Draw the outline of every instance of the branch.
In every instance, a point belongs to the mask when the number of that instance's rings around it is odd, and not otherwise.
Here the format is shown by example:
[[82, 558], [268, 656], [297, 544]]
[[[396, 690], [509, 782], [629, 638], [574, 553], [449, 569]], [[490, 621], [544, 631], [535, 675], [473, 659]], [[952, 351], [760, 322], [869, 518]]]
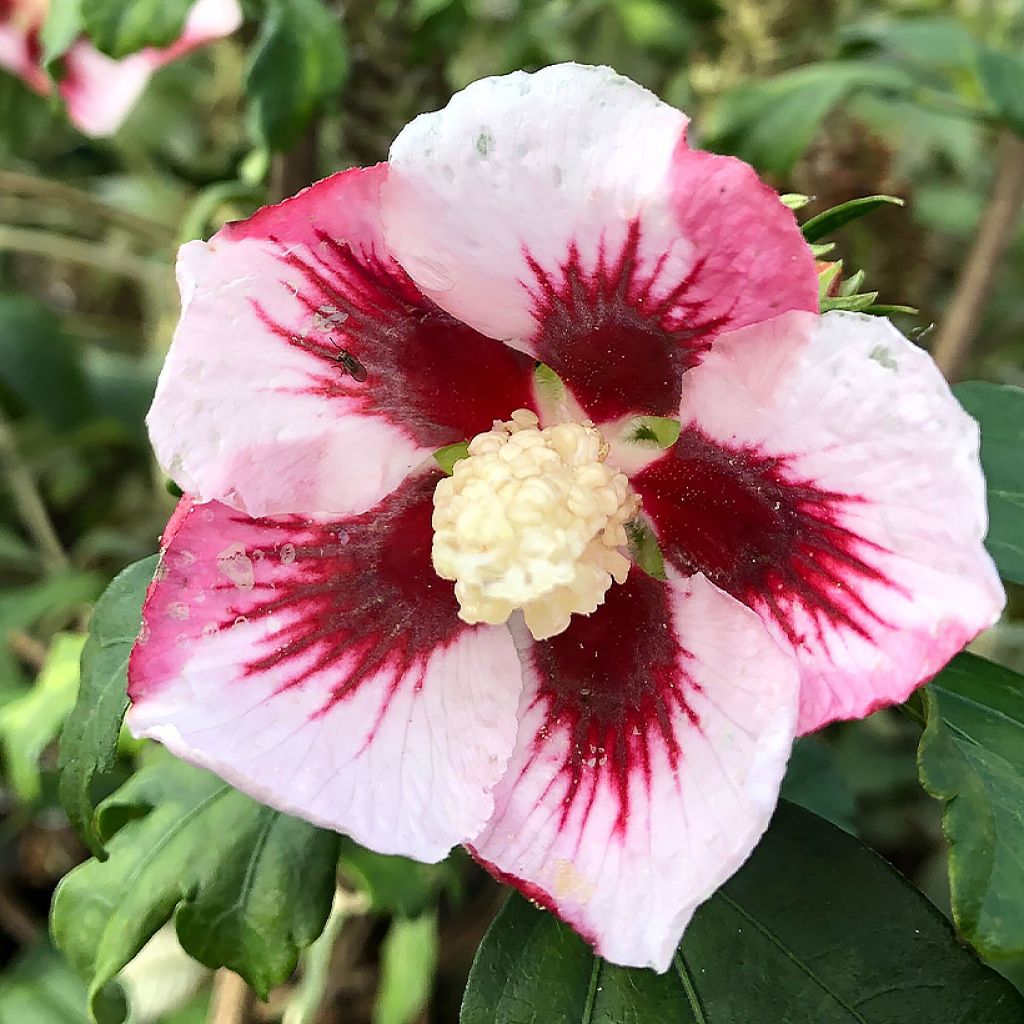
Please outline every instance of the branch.
[[1015, 233], [1021, 207], [1024, 203], [1024, 140], [1009, 132], [1005, 132], [1000, 136], [996, 167], [995, 184], [942, 322], [932, 349], [933, 358], [949, 380], [956, 380], [962, 371], [979, 325], [983, 309], [1001, 260]]
[[60, 262], [76, 263], [117, 274], [147, 283], [157, 282], [168, 276], [165, 264], [93, 242], [46, 231], [4, 225], [0, 225], [0, 251], [7, 251], [48, 258]]
[[207, 1020], [208, 1024], [248, 1024], [254, 1002], [254, 994], [240, 977], [227, 969], [219, 969], [215, 976], [211, 1003]]
[[18, 452], [13, 434], [5, 417], [0, 412], [0, 468], [4, 475], [17, 512], [27, 530], [32, 537], [48, 569], [54, 571], [67, 568], [68, 560], [31, 473]]
[[173, 241], [174, 231], [172, 227], [109, 204], [87, 192], [59, 182], [11, 170], [0, 170], [0, 194], [19, 195], [42, 199], [47, 203], [58, 204], [86, 215], [108, 222], [165, 247]]

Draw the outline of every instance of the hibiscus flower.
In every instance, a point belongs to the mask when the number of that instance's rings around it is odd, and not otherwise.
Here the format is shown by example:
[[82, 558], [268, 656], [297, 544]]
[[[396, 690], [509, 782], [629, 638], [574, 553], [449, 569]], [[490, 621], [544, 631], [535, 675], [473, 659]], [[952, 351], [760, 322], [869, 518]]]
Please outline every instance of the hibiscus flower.
[[130, 665], [131, 727], [273, 806], [342, 832], [373, 849], [435, 862], [461, 842], [494, 874], [567, 920], [612, 962], [665, 969], [693, 910], [741, 865], [769, 823], [794, 736], [902, 700], [999, 614], [1003, 592], [982, 543], [987, 517], [976, 430], [929, 358], [884, 320], [840, 312], [818, 317], [815, 263], [791, 213], [743, 162], [690, 148], [685, 115], [608, 69], [565, 65], [480, 81], [402, 130], [385, 165], [342, 172], [180, 251], [183, 314], [148, 419], [156, 454], [186, 494], [170, 522]]
[[49, 12], [49, 0], [0, 0], [0, 65], [19, 77], [34, 91], [45, 96], [55, 89], [66, 103], [70, 120], [80, 131], [93, 136], [111, 135], [118, 129], [141, 95], [151, 76], [156, 70], [214, 39], [232, 34], [241, 25], [242, 15], [237, 0], [198, 0], [189, 13], [182, 36], [167, 49], [147, 48], [119, 60], [108, 57], [83, 38], [75, 41], [62, 57], [63, 71], [55, 87], [42, 66], [42, 46], [40, 34]]

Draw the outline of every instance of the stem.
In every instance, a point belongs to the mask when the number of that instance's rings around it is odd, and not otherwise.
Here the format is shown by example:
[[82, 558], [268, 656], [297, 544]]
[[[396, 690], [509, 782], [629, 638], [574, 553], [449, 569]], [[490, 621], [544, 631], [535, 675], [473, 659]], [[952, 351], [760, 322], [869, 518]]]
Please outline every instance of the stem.
[[211, 1004], [206, 1024], [248, 1024], [254, 1002], [254, 994], [240, 977], [227, 969], [219, 969], [215, 976]]
[[54, 233], [4, 225], [0, 225], [0, 251], [9, 251], [48, 258], [58, 261], [77, 263], [148, 283], [166, 274], [165, 266], [161, 263], [143, 258], [131, 253], [115, 250], [107, 246]]
[[66, 568], [69, 563], [32, 475], [19, 453], [9, 423], [0, 412], [0, 465], [19, 516], [25, 527], [35, 542], [48, 569], [52, 572]]
[[950, 380], [959, 379], [972, 343], [976, 335], [984, 305], [1003, 256], [1014, 236], [1024, 198], [1024, 140], [1007, 131], [1000, 136], [994, 187], [983, 214], [978, 229], [932, 348], [932, 354], [939, 367]]
[[173, 228], [118, 207], [112, 206], [87, 192], [62, 183], [10, 170], [0, 170], [0, 194], [22, 195], [41, 199], [108, 222], [165, 246], [173, 239]]
[[304, 955], [301, 979], [283, 1014], [282, 1024], [312, 1024], [317, 1018], [327, 988], [335, 945], [345, 923], [352, 916], [366, 913], [370, 905], [362, 894], [354, 894], [340, 889], [336, 892], [330, 916], [322, 934], [309, 948]]
[[314, 117], [304, 135], [289, 152], [275, 155], [271, 166], [270, 185], [271, 201], [277, 202], [292, 195], [311, 184], [318, 179], [319, 128], [320, 124], [319, 117]]

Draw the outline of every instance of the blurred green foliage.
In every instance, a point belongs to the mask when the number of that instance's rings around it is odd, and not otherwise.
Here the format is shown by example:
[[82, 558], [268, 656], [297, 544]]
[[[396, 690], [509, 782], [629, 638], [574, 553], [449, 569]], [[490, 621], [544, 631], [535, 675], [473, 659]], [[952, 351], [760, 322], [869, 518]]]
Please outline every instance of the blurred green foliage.
[[[477, 77], [566, 60], [608, 63], [689, 112], [693, 143], [743, 157], [779, 189], [813, 197], [801, 219], [860, 196], [886, 194], [906, 200], [842, 227], [830, 258], [863, 271], [879, 302], [917, 307], [918, 316], [897, 315], [901, 326], [928, 344], [946, 309], [994, 183], [998, 136], [1024, 130], [1024, 5], [1014, 0], [353, 0], [246, 0], [247, 24], [239, 33], [161, 70], [123, 128], [110, 140], [87, 140], [70, 127], [61, 109], [0, 71], [0, 746], [4, 755], [0, 785], [0, 891], [25, 908], [22, 928], [0, 912], [0, 956], [11, 961], [0, 997], [0, 1020], [76, 1024], [84, 1019], [85, 989], [37, 935], [52, 888], [86, 854], [57, 805], [54, 738], [78, 688], [73, 663], [93, 602], [117, 572], [152, 553], [174, 501], [149, 453], [143, 421], [178, 312], [172, 269], [175, 247], [333, 170], [382, 160], [401, 125]], [[310, 949], [307, 972], [324, 991], [302, 993], [307, 1008], [330, 996], [352, 1021], [413, 1022], [430, 996], [432, 1021], [454, 1021], [470, 958], [495, 904], [494, 892], [464, 857], [434, 869], [370, 856], [344, 843], [340, 879], [366, 900], [339, 932], [354, 988], [332, 990], [330, 955]], [[940, 805], [920, 790], [914, 759], [921, 728], [898, 712], [883, 712], [859, 725], [837, 727], [798, 746], [786, 794], [867, 839], [948, 910]], [[1024, 385], [1024, 233], [1018, 225], [993, 280], [964, 375]], [[188, 4], [134, 0], [130, 19], [111, 0], [56, 0], [42, 43], [53, 68], [82, 25], [112, 54], [170, 38]], [[99, 784], [87, 764], [79, 781], [83, 820], [95, 800], [134, 771], [137, 750], [116, 743], [116, 731], [106, 739], [114, 775]], [[1020, 591], [1013, 591], [1008, 621], [982, 641], [987, 656], [1024, 667]], [[140, 810], [122, 809], [135, 833], [156, 827]], [[205, 995], [175, 1020], [203, 1020]], [[262, 980], [284, 979], [290, 959]], [[142, 773], [130, 785], [145, 789], [154, 776]], [[152, 797], [157, 824], [168, 805]], [[64, 900], [83, 890], [71, 879]]]

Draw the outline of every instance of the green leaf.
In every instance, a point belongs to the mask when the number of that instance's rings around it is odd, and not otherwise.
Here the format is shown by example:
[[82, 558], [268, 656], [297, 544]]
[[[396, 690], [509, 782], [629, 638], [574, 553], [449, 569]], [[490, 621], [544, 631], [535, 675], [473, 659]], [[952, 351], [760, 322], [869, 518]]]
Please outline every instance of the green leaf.
[[435, 451], [433, 457], [444, 472], [448, 475], [452, 474], [455, 464], [463, 459], [467, 458], [469, 454], [468, 450], [469, 442], [465, 441], [449, 445]]
[[706, 127], [708, 149], [739, 155], [765, 173], [785, 176], [814, 139], [825, 117], [838, 103], [858, 90], [871, 90], [889, 95], [909, 91], [913, 86], [913, 79], [898, 68], [868, 62], [847, 61], [810, 64], [761, 82], [745, 82], [725, 96], [712, 122]]
[[962, 71], [969, 70], [974, 60], [977, 49], [977, 41], [957, 18], [945, 16], [927, 16], [914, 18], [875, 19], [841, 29], [839, 37], [847, 51], [859, 53], [868, 50], [882, 50], [904, 61], [907, 65], [921, 70]]
[[114, 767], [119, 733], [127, 706], [127, 661], [141, 623], [141, 610], [146, 590], [156, 570], [159, 557], [154, 555], [127, 568], [115, 578], [97, 603], [91, 618], [89, 636], [82, 654], [81, 683], [77, 701], [69, 716], [61, 738], [58, 767], [60, 772], [59, 793], [61, 803], [74, 826], [97, 856], [105, 856], [101, 840], [95, 826], [91, 792], [93, 780]]
[[0, 1021], [16, 1024], [88, 1024], [85, 987], [63, 958], [44, 941], [33, 946], [10, 965], [0, 977]]
[[26, 694], [0, 708], [0, 744], [3, 748], [9, 780], [18, 798], [27, 803], [37, 800], [41, 792], [41, 775], [39, 760], [44, 750], [57, 736], [76, 698], [79, 681], [79, 664], [84, 636], [59, 633], [54, 639], [35, 684]]
[[1011, 54], [985, 49], [979, 54], [978, 63], [979, 72], [986, 91], [999, 117], [1016, 133], [1024, 136], [1024, 59], [1018, 54]]
[[808, 243], [815, 243], [849, 223], [872, 212], [882, 206], [889, 205], [904, 206], [904, 199], [889, 195], [873, 195], [852, 200], [833, 207], [813, 217], [803, 224], [801, 230]]
[[225, 966], [241, 975], [262, 998], [294, 970], [300, 950], [312, 943], [324, 927], [334, 892], [338, 836], [258, 804], [212, 774], [189, 765], [155, 747], [148, 763], [98, 809], [98, 830], [109, 851], [108, 861], [90, 860], [69, 873], [56, 888], [50, 927], [59, 947], [89, 983], [91, 1007], [98, 1024], [121, 1024], [101, 1014], [95, 996], [172, 915], [183, 950], [209, 967]]
[[1024, 585], [1024, 459], [1020, 456], [1024, 448], [1024, 389], [971, 380], [955, 386], [954, 393], [964, 407], [979, 423], [981, 430], [981, 459], [986, 479], [990, 521], [986, 545], [1004, 578]]
[[803, 809], [782, 803], [765, 838], [744, 867], [697, 912], [667, 974], [617, 967], [601, 960], [569, 928], [517, 895], [504, 907], [485, 938], [471, 972], [460, 1019], [461, 1024], [662, 1024], [669, 1022], [708, 1024], [908, 1024], [919, 1021], [931, 1024], [1020, 1024], [1024, 998], [959, 944], [946, 920], [910, 883], [861, 843]]
[[379, 854], [366, 849], [347, 837], [341, 837], [339, 871], [352, 887], [366, 894], [370, 901], [370, 911], [390, 913], [401, 917], [416, 917], [435, 905], [442, 891], [458, 891], [459, 879], [454, 854], [440, 864], [423, 864], [401, 856]]
[[794, 745], [781, 791], [784, 798], [815, 813], [848, 832], [854, 833], [856, 802], [839, 768], [835, 750], [818, 735], [800, 737]]
[[84, 27], [81, 11], [81, 0], [50, 0], [47, 16], [40, 33], [40, 41], [42, 45], [42, 64], [48, 71], [52, 69], [53, 62], [62, 56], [82, 33]]
[[66, 430], [82, 422], [92, 410], [77, 349], [61, 330], [56, 316], [44, 306], [27, 296], [0, 294], [0, 379], [3, 391], [15, 399], [19, 408], [39, 416], [55, 429]]
[[961, 934], [986, 956], [1000, 958], [1024, 955], [1024, 709], [1024, 676], [967, 653], [957, 656], [924, 692], [927, 722], [918, 753], [920, 777], [929, 793], [945, 802], [943, 825], [949, 844], [949, 873], [954, 919]]
[[189, 11], [195, 0], [77, 0], [87, 37], [99, 49], [116, 60], [149, 46], [163, 48], [175, 42], [182, 34]]
[[416, 918], [393, 920], [381, 947], [380, 980], [372, 1017], [373, 1024], [410, 1024], [419, 1018], [429, 1001], [438, 955], [437, 917], [435, 912], [428, 912]]
[[245, 89], [251, 101], [251, 112], [258, 134], [274, 149], [282, 151], [291, 148], [302, 136], [317, 110], [335, 97], [347, 76], [348, 66], [347, 44], [340, 22], [319, 0], [269, 0], [246, 74]]

